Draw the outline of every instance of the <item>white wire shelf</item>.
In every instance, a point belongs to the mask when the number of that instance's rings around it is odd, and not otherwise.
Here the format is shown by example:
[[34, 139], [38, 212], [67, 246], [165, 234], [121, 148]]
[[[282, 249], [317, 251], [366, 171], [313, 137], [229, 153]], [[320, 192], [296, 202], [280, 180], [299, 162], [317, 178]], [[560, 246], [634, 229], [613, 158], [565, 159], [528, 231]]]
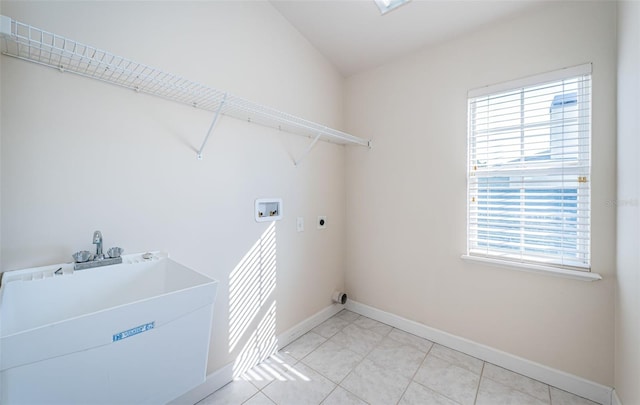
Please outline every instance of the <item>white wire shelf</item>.
[[198, 154], [200, 158], [210, 132], [220, 114], [272, 128], [312, 138], [316, 141], [321, 140], [341, 144], [352, 144], [370, 147], [370, 141], [263, 105], [258, 104], [219, 90], [93, 47], [25, 24], [6, 16], [0, 16], [0, 35], [2, 39], [2, 54], [87, 77], [165, 99], [216, 113], [214, 120]]

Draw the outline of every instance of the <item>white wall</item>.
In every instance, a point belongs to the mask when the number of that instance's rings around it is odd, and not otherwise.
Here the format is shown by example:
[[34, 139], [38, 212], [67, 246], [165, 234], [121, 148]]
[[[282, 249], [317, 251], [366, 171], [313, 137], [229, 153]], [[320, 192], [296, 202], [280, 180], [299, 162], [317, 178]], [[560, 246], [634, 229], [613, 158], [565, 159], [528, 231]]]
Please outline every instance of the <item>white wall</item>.
[[[364, 73], [346, 79], [346, 117], [348, 131], [373, 138], [372, 151], [352, 150], [347, 151], [347, 291], [354, 300], [504, 351], [610, 386], [613, 385], [615, 228], [615, 74], [616, 6], [609, 2], [553, 2], [522, 15]], [[466, 170], [467, 90], [587, 62], [593, 62], [592, 270], [603, 275], [603, 281], [585, 282], [465, 262], [460, 259], [466, 248]]]
[[[272, 303], [276, 302], [276, 335], [329, 305], [332, 291], [344, 285], [344, 148], [320, 141], [300, 167], [294, 168], [290, 154], [300, 155], [310, 140], [224, 117], [220, 120], [204, 152], [204, 160], [198, 162], [195, 150], [200, 147], [213, 114], [4, 56], [1, 60], [2, 106], [2, 271], [68, 261], [74, 251], [95, 248], [90, 242], [94, 229], [102, 230], [106, 248], [117, 245], [131, 253], [157, 249], [169, 252], [176, 260], [219, 280], [209, 360], [209, 372], [234, 360]], [[267, 2], [2, 2], [2, 13], [27, 23], [270, 106], [329, 126], [340, 127], [342, 120], [342, 76]], [[269, 226], [253, 221], [254, 198], [281, 197], [284, 201], [285, 218], [277, 224], [277, 288], [243, 325], [241, 342], [230, 351], [229, 279], [232, 271]], [[318, 232], [314, 226], [316, 215], [328, 215], [328, 229]], [[306, 218], [306, 232], [296, 234], [295, 217]]]
[[640, 375], [640, 280], [640, 211], [640, 164], [638, 160], [640, 153], [640, 119], [638, 113], [640, 109], [640, 3], [633, 1], [623, 1], [618, 4], [618, 96], [617, 104], [618, 118], [618, 156], [617, 243], [617, 279], [616, 312], [615, 389], [623, 404], [640, 404], [640, 387], [637, 382]]

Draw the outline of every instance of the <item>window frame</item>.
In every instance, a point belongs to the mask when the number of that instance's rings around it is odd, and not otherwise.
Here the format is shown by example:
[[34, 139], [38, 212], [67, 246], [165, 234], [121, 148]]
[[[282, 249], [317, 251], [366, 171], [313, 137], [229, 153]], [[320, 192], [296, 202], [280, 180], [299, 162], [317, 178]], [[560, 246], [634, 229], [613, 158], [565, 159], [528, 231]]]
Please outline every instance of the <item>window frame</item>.
[[[467, 139], [467, 226], [466, 239], [467, 245], [466, 254], [462, 255], [463, 259], [533, 271], [551, 272], [562, 276], [582, 279], [595, 280], [601, 279], [600, 275], [591, 272], [591, 233], [590, 229], [591, 213], [591, 152], [591, 110], [592, 101], [589, 93], [589, 111], [587, 116], [578, 115], [578, 127], [581, 133], [586, 128], [588, 135], [586, 146], [583, 141], [578, 143], [578, 156], [586, 151], [588, 164], [588, 175], [586, 184], [579, 184], [575, 195], [585, 195], [576, 200], [576, 213], [586, 212], [589, 217], [585, 220], [577, 223], [577, 234], [576, 243], [587, 243], [580, 248], [576, 248], [576, 252], [587, 251], [586, 264], [576, 261], [577, 266], [554, 262], [555, 258], [550, 263], [543, 260], [535, 260], [523, 259], [523, 253], [511, 257], [503, 252], [499, 254], [480, 254], [474, 245], [474, 239], [477, 246], [479, 239], [472, 234], [471, 224], [472, 196], [472, 140], [472, 101], [485, 96], [495, 95], [511, 91], [515, 93], [520, 90], [521, 95], [530, 88], [550, 83], [584, 76], [588, 76], [589, 89], [592, 89], [592, 63], [581, 65], [520, 79], [475, 89], [468, 92]], [[523, 168], [520, 175], [536, 173], [541, 169], [531, 169]], [[522, 131], [532, 124], [525, 125], [523, 120], [517, 130]], [[551, 162], [549, 172], [556, 172], [560, 169], [553, 168], [553, 162]], [[580, 90], [584, 96], [584, 89], [581, 83]], [[586, 233], [587, 238], [585, 242], [581, 239]], [[521, 100], [520, 105], [522, 109], [525, 102]], [[476, 190], [480, 189], [476, 180]], [[585, 199], [588, 207], [584, 209]], [[520, 194], [527, 191], [522, 189]], [[519, 231], [524, 235], [526, 231]], [[521, 143], [525, 142], [523, 136]]]

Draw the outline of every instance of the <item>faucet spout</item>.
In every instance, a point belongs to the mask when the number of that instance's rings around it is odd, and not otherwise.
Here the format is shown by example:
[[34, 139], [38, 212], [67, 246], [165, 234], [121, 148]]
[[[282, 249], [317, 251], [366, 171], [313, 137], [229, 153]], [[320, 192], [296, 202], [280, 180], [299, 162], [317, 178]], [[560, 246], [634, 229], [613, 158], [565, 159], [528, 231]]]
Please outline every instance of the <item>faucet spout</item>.
[[102, 243], [103, 241], [101, 232], [98, 230], [94, 232], [93, 237], [93, 244], [96, 244], [96, 257], [101, 257], [103, 254]]

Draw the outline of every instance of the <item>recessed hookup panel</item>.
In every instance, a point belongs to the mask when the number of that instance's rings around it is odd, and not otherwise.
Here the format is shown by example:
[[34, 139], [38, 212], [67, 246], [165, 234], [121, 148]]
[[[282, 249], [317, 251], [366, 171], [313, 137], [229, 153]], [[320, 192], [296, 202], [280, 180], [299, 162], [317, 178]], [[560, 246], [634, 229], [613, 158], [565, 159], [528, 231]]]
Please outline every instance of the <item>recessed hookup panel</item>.
[[255, 207], [254, 211], [255, 217], [256, 222], [260, 222], [275, 221], [282, 219], [283, 211], [283, 206], [282, 199], [278, 198], [261, 198], [255, 200]]

